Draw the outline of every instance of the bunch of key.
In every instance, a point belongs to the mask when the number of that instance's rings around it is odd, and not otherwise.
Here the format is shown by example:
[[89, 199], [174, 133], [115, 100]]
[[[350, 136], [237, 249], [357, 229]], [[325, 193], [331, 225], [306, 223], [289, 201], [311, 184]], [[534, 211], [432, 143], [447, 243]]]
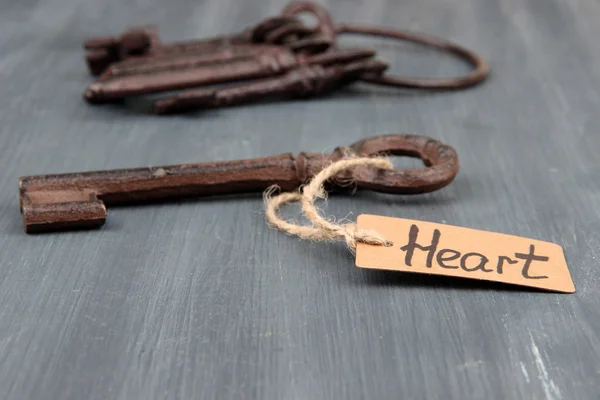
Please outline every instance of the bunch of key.
[[[91, 38], [84, 43], [89, 71], [99, 77], [84, 91], [84, 99], [92, 104], [120, 101], [130, 97], [161, 94], [166, 96], [153, 101], [154, 113], [163, 114], [234, 105], [258, 100], [269, 96], [288, 97], [306, 97], [321, 94], [360, 80], [388, 85], [430, 88], [457, 88], [477, 83], [487, 75], [487, 65], [472, 52], [434, 38], [410, 34], [396, 30], [387, 30], [350, 24], [335, 25], [326, 10], [317, 3], [299, 1], [287, 6], [280, 16], [269, 18], [239, 33], [207, 39], [166, 44], [160, 41], [155, 28], [140, 28], [130, 29], [118, 37], [105, 37]], [[420, 80], [411, 81], [383, 76], [388, 64], [376, 57], [375, 50], [363, 47], [343, 49], [336, 47], [336, 36], [346, 32], [389, 37], [416, 42], [454, 53], [476, 66], [476, 72], [466, 80], [424, 82]], [[306, 11], [317, 17], [319, 23], [313, 27], [307, 25], [297, 16]]]
[[[116, 38], [94, 38], [86, 41], [87, 61], [91, 72], [101, 76], [85, 90], [84, 97], [90, 104], [120, 100], [128, 97], [180, 90], [179, 94], [162, 98], [154, 102], [155, 113], [169, 113], [201, 108], [238, 104], [271, 95], [305, 96], [318, 94], [357, 80], [365, 73], [379, 74], [387, 68], [387, 64], [374, 58], [376, 52], [370, 48], [340, 49], [332, 48], [333, 42], [316, 29], [308, 27], [297, 18], [284, 16], [267, 19], [256, 26], [239, 34], [203, 40], [169, 44], [161, 44], [154, 29], [133, 29]], [[245, 82], [221, 88], [207, 88], [203, 86], [237, 82]]]

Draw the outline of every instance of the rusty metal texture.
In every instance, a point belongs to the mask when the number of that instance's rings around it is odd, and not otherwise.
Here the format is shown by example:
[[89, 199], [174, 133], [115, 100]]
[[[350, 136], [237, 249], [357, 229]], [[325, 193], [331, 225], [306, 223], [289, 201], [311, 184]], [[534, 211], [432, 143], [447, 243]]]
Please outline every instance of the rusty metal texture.
[[[338, 147], [330, 156], [320, 153], [302, 153], [296, 156], [290, 153], [269, 157], [246, 160], [130, 169], [21, 177], [19, 181], [20, 205], [25, 231], [31, 233], [99, 227], [104, 224], [107, 214], [106, 206], [173, 200], [182, 198], [246, 192], [259, 192], [275, 184], [285, 191], [294, 190], [317, 173], [325, 166], [350, 154], [373, 156], [383, 154], [411, 156], [421, 158], [427, 167], [419, 169], [383, 171], [362, 167], [346, 173], [338, 178], [352, 179], [356, 188], [388, 193], [405, 194], [415, 194], [433, 191], [448, 185], [454, 178], [459, 169], [458, 157], [454, 149], [436, 140], [422, 136], [408, 135], [383, 135], [362, 140], [347, 147]], [[336, 189], [335, 179], [330, 184]]]
[[[274, 47], [269, 50], [263, 49], [262, 53], [247, 57], [233, 58], [226, 62], [188, 62], [190, 58], [172, 60], [170, 65], [174, 68], [157, 68], [141, 73], [112, 75], [109, 70], [107, 75], [103, 75], [95, 82], [89, 85], [84, 95], [85, 100], [92, 103], [115, 100], [137, 95], [160, 92], [218, 83], [233, 82], [240, 80], [264, 77], [284, 72], [296, 66], [296, 59], [292, 52], [282, 47]], [[180, 64], [181, 67], [173, 66], [173, 61]]]
[[[84, 95], [85, 99], [89, 102], [111, 101], [131, 96], [205, 85], [239, 81], [279, 75], [303, 65], [312, 65], [317, 64], [326, 65], [350, 62], [356, 60], [372, 57], [375, 53], [372, 49], [361, 49], [343, 50], [314, 55], [297, 54], [284, 47], [278, 46], [262, 46], [256, 52], [220, 62], [206, 61], [206, 56], [188, 56], [167, 60], [162, 58], [151, 65], [145, 64], [135, 66], [133, 72], [129, 69], [117, 69], [117, 75], [111, 69], [98, 80], [90, 85]], [[230, 53], [219, 52], [224, 58]], [[142, 67], [147, 68], [140, 72]]]
[[216, 47], [209, 52], [199, 51], [189, 51], [184, 53], [180, 56], [174, 57], [170, 54], [160, 54], [153, 57], [129, 58], [123, 61], [111, 64], [101, 76], [105, 79], [109, 77], [122, 76], [169, 71], [174, 71], [189, 68], [193, 68], [208, 64], [230, 62], [245, 59], [255, 58], [263, 54], [275, 54], [281, 51], [281, 47], [277, 46], [262, 44], [238, 44], [219, 47]]
[[[339, 86], [356, 81], [365, 73], [379, 74], [389, 67], [384, 61], [368, 59], [345, 64], [334, 64], [329, 66], [325, 63], [306, 64], [290, 70], [284, 75], [273, 78], [215, 89], [211, 88], [203, 88], [183, 91], [176, 95], [160, 99], [154, 102], [154, 111], [158, 114], [167, 114], [199, 109], [223, 107], [246, 103], [264, 98], [268, 96], [284, 96], [305, 97], [317, 95], [334, 89]], [[370, 52], [353, 50], [352, 52], [348, 51], [348, 55], [358, 58]], [[336, 53], [325, 53], [339, 58]]]
[[[226, 48], [237, 45], [268, 43], [273, 43], [281, 41], [290, 34], [302, 37], [314, 34], [314, 29], [308, 29], [289, 31], [282, 34], [280, 27], [295, 25], [301, 25], [295, 17], [278, 16], [265, 19], [255, 26], [237, 33], [198, 40], [191, 40], [167, 44], [162, 42], [158, 37], [157, 29], [153, 27], [142, 27], [129, 29], [120, 36], [95, 37], [84, 40], [84, 48], [86, 52], [86, 60], [91, 75], [100, 75], [113, 63], [130, 59], [142, 60], [154, 57], [167, 56], [173, 57], [190, 52], [214, 52], [218, 49]], [[269, 37], [270, 32], [280, 32], [276, 37]]]

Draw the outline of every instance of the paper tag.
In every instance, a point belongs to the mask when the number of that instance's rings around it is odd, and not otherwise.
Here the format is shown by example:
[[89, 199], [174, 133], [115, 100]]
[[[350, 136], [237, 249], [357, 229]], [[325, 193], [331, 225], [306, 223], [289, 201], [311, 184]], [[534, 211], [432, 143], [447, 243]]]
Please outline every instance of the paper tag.
[[567, 293], [575, 293], [575, 288], [568, 269], [562, 248], [558, 244], [514, 236], [435, 223], [371, 215], [360, 215], [357, 220], [358, 227], [377, 231], [394, 243], [389, 247], [358, 243], [356, 254], [356, 266], [364, 268], [403, 271], [501, 282]]

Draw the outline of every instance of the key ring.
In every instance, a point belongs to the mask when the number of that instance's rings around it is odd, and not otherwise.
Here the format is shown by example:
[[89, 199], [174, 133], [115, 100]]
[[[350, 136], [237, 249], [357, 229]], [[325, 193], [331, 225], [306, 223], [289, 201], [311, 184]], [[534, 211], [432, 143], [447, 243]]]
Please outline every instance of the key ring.
[[299, 1], [291, 4], [283, 10], [282, 15], [291, 17], [304, 12], [308, 12], [314, 15], [318, 21], [317, 30], [335, 44], [337, 35], [344, 34], [354, 34], [389, 38], [398, 40], [407, 41], [440, 50], [451, 54], [469, 63], [473, 67], [473, 71], [466, 75], [453, 78], [432, 78], [408, 77], [386, 74], [366, 74], [361, 77], [361, 81], [387, 86], [432, 90], [450, 90], [464, 88], [476, 85], [482, 81], [488, 76], [490, 69], [486, 61], [473, 51], [454, 43], [434, 36], [383, 27], [351, 23], [335, 24], [326, 9], [319, 5], [308, 1]]
[[388, 74], [363, 76], [362, 80], [371, 83], [388, 86], [436, 90], [449, 90], [469, 87], [477, 84], [484, 80], [489, 73], [489, 66], [486, 61], [474, 52], [457, 44], [439, 38], [434, 36], [381, 27], [351, 23], [338, 24], [336, 28], [337, 34], [355, 34], [382, 37], [411, 42], [444, 51], [454, 55], [473, 66], [473, 71], [466, 75], [453, 78], [412, 78]]

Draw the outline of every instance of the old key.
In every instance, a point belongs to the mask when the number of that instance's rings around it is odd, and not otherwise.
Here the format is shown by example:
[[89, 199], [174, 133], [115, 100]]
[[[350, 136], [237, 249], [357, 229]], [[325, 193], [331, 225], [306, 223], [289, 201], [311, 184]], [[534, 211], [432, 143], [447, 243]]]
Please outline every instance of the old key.
[[[226, 83], [281, 74], [300, 65], [318, 63], [309, 55], [323, 52], [330, 47], [331, 41], [314, 29], [305, 26], [292, 16], [283, 16], [268, 19], [243, 33], [202, 40], [166, 45], [161, 45], [152, 30], [134, 29], [117, 38], [94, 38], [87, 41], [85, 45], [88, 50], [88, 63], [106, 51], [101, 48], [106, 43], [120, 43], [121, 48], [129, 42], [136, 43], [128, 45], [122, 61], [105, 64], [106, 59], [98, 62], [104, 65], [102, 75], [88, 87], [84, 94], [85, 100], [91, 103], [111, 101], [139, 95], [212, 84]], [[329, 63], [349, 62], [374, 56], [374, 51], [369, 48], [355, 51], [337, 51], [319, 59]], [[135, 56], [132, 48], [141, 51], [141, 55]], [[148, 42], [147, 48], [140, 44]]]
[[[353, 182], [355, 188], [387, 193], [406, 194], [415, 194], [433, 191], [448, 185], [454, 178], [459, 169], [458, 156], [453, 148], [428, 137], [412, 135], [382, 135], [361, 140], [348, 147], [337, 147], [330, 156], [319, 153], [301, 153], [297, 156], [287, 153], [270, 157], [247, 160], [155, 167], [21, 177], [19, 181], [20, 195], [20, 207], [26, 232], [30, 233], [99, 227], [104, 224], [107, 214], [106, 206], [130, 204], [192, 197], [262, 191], [275, 184], [285, 191], [291, 191], [303, 184], [330, 163], [350, 155], [373, 156], [383, 154], [411, 156], [421, 158], [427, 168], [407, 170], [378, 170], [362, 167], [338, 178]], [[349, 185], [337, 185], [333, 180], [332, 187], [341, 189]]]
[[213, 108], [240, 104], [263, 98], [268, 95], [284, 95], [302, 97], [316, 95], [331, 90], [337, 86], [359, 80], [364, 75], [368, 73], [378, 74], [388, 68], [387, 64], [380, 60], [364, 60], [346, 64], [337, 64], [329, 66], [317, 64], [303, 65], [275, 78], [265, 79], [240, 85], [234, 85], [217, 89], [205, 88], [185, 90], [177, 95], [154, 101], [154, 112], [158, 114], [166, 114], [198, 109]]
[[[199, 56], [180, 58], [171, 61], [165, 66], [156, 61], [150, 66], [146, 65], [134, 66], [134, 70], [138, 71], [143, 68], [151, 68], [151, 73], [142, 72], [128, 73], [126, 66], [116, 70], [110, 69], [100, 79], [90, 85], [84, 95], [85, 99], [89, 102], [97, 102], [120, 99], [130, 96], [211, 84], [221, 83], [256, 78], [266, 77], [283, 73], [303, 66], [343, 64], [370, 58], [374, 56], [375, 52], [369, 49], [357, 49], [343, 50], [313, 55], [296, 54], [285, 48], [272, 46], [271, 48], [262, 47], [262, 52], [245, 57], [233, 58], [225, 63], [197, 61], [203, 59]], [[380, 68], [366, 69], [366, 72], [376, 73], [380, 72]]]
[[[238, 33], [197, 40], [192, 40], [173, 43], [164, 43], [159, 39], [156, 28], [152, 27], [131, 28], [118, 37], [111, 36], [91, 38], [85, 41], [86, 59], [90, 72], [94, 75], [100, 75], [116, 63], [130, 61], [141, 63], [152, 58], [171, 58], [193, 53], [215, 54], [231, 52], [236, 53], [243, 53], [247, 51], [260, 52], [259, 44], [280, 44], [284, 42], [293, 50], [323, 51], [331, 45], [329, 32], [323, 32], [327, 35], [319, 34], [319, 29], [315, 30], [307, 27], [291, 16], [279, 16], [265, 19], [257, 25]], [[293, 43], [289, 43], [289, 37], [296, 37]], [[225, 54], [220, 54], [225, 57], [221, 60], [227, 59]], [[220, 60], [218, 55], [215, 60]]]

